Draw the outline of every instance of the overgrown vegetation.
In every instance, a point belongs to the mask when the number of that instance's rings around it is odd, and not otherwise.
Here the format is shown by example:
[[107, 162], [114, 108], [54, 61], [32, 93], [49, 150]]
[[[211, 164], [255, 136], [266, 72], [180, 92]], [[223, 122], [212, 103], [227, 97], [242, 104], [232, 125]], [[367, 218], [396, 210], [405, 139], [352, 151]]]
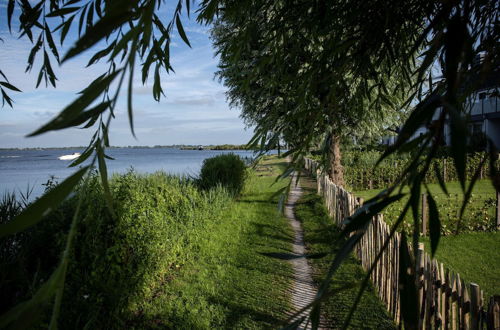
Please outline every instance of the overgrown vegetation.
[[[79, 222], [76, 237], [78, 243], [72, 251], [69, 266], [69, 274], [66, 282], [60, 322], [66, 327], [73, 328], [88, 325], [105, 327], [125, 325], [126, 320], [138, 317], [160, 288], [197, 249], [196, 235], [204, 232], [209, 223], [217, 221], [223, 208], [232, 200], [223, 188], [215, 188], [206, 192], [199, 192], [195, 185], [184, 179], [160, 173], [145, 175], [130, 172], [114, 177], [111, 182], [111, 189], [114, 195], [115, 217], [110, 214], [103, 197], [104, 193], [98, 177], [94, 176], [79, 188], [76, 195], [83, 197], [82, 209], [83, 219]], [[74, 196], [45, 218], [43, 223], [31, 228], [22, 239], [15, 237], [7, 243], [16, 247], [10, 254], [2, 255], [2, 263], [10, 261], [12, 270], [26, 275], [18, 279], [13, 272], [2, 284], [3, 288], [18, 287], [13, 284], [23, 280], [32, 281], [34, 288], [44, 281], [55, 267], [63, 248], [70, 222], [75, 211], [77, 200]], [[31, 290], [12, 292], [8, 297], [20, 302], [30, 296]]]
[[203, 189], [210, 189], [217, 186], [222, 186], [235, 195], [237, 195], [242, 191], [247, 173], [246, 172], [246, 167], [244, 161], [237, 155], [231, 153], [227, 154], [218, 155], [214, 157], [205, 159], [201, 168], [199, 177], [197, 181], [199, 186]]
[[[296, 213], [304, 228], [304, 238], [308, 253], [313, 254], [327, 254], [327, 256], [319, 259], [310, 259], [315, 272], [314, 279], [318, 285], [323, 281], [333, 258], [339, 251], [346, 238], [342, 237], [340, 229], [335, 226], [329, 216], [320, 196], [315, 194], [315, 187], [305, 175], [301, 180], [301, 184], [304, 189], [304, 194], [297, 204]], [[337, 329], [341, 328], [347, 316], [359, 289], [359, 285], [365, 274], [359, 261], [351, 254], [343, 263], [337, 274], [331, 281], [331, 291], [333, 295], [327, 298], [321, 310], [330, 328]], [[350, 324], [350, 328], [355, 329], [396, 329], [395, 325], [374, 290], [371, 284], [364, 294]]]
[[[458, 182], [447, 182], [446, 185], [449, 196], [443, 193], [439, 184], [428, 184], [427, 186], [433, 194], [435, 202], [440, 211], [441, 231], [442, 235], [447, 235], [454, 234], [457, 230], [461, 233], [465, 232], [480, 231], [491, 231], [496, 230], [496, 194], [495, 189], [489, 180], [479, 180], [475, 185], [470, 197], [462, 219], [459, 221], [459, 215], [464, 196]], [[409, 197], [407, 196], [398, 201], [391, 204], [383, 210], [384, 220], [391, 225], [395, 223]], [[368, 200], [372, 198], [382, 191], [381, 189], [354, 191], [355, 196]], [[411, 233], [413, 223], [412, 216], [407, 214], [403, 223], [401, 229]], [[410, 188], [405, 188], [402, 192], [408, 194]], [[423, 205], [419, 204], [419, 214], [422, 214], [421, 209]]]
[[[411, 210], [414, 216], [413, 249], [417, 248], [419, 234], [418, 213], [422, 185], [439, 148], [445, 140], [445, 128], [449, 132], [452, 156], [463, 193], [467, 196], [475, 181], [466, 182], [466, 147], [469, 143], [467, 125], [467, 103], [471, 103], [480, 89], [489, 87], [490, 78], [497, 76], [500, 60], [498, 42], [498, 6], [495, 0], [423, 1], [271, 1], [267, 2], [212, 0], [202, 0], [196, 20], [203, 23], [217, 23], [212, 35], [219, 54], [221, 75], [228, 87], [231, 102], [243, 108], [243, 116], [258, 127], [251, 143], [267, 150], [282, 138], [290, 145], [294, 160], [298, 160], [320, 141], [324, 142], [324, 160], [330, 164], [330, 175], [335, 183], [343, 184], [339, 141], [342, 135], [362, 135], [375, 128], [399, 125], [399, 109], [413, 108], [399, 132], [396, 142], [386, 153], [413, 151], [403, 181], [389, 187], [389, 193], [378, 195], [354, 216], [355, 230], [364, 231], [371, 216], [400, 196], [390, 195], [399, 186], [411, 186], [411, 197], [402, 212], [402, 217]], [[95, 51], [88, 64], [108, 62], [108, 70], [94, 80], [54, 118], [31, 134], [35, 135], [81, 125], [95, 130], [87, 148], [73, 166], [92, 156], [93, 164], [99, 164], [106, 200], [113, 205], [111, 192], [108, 188], [105, 150], [109, 145], [109, 131], [121, 91], [125, 90], [130, 127], [133, 135], [133, 86], [134, 72], [140, 63], [143, 84], [154, 71], [152, 95], [158, 101], [164, 93], [161, 84], [162, 71], [172, 72], [169, 49], [174, 26], [183, 42], [190, 45], [181, 21], [183, 5], [189, 15], [191, 2], [179, 0], [164, 19], [162, 2], [145, 0], [132, 2], [112, 1], [40, 1], [33, 5], [26, 1], [8, 0], [6, 25], [11, 29], [13, 19], [19, 22], [19, 36], [28, 38], [34, 43], [28, 59], [28, 72], [37, 62], [39, 66], [38, 87], [42, 80], [55, 87], [56, 79], [51, 62], [65, 62], [80, 54]], [[88, 168], [83, 168], [69, 182], [63, 182], [57, 194], [50, 195], [29, 215], [32, 222], [38, 221], [71, 192]], [[29, 304], [20, 307], [20, 319], [41, 304], [61, 295], [66, 272], [54, 272], [48, 291], [43, 291]], [[401, 304], [402, 318], [407, 328], [416, 326], [419, 313], [411, 304]], [[10, 235], [25, 229], [28, 215], [22, 214], [15, 219], [15, 225], [1, 228], [0, 235]], [[2, 101], [12, 106], [12, 100], [6, 91], [19, 91], [2, 72]], [[78, 40], [63, 56], [59, 56], [65, 37], [78, 26]], [[415, 262], [406, 251], [403, 261], [410, 271], [409, 277], [415, 280]], [[439, 224], [431, 230], [433, 253], [438, 245], [441, 230]], [[413, 287], [403, 285], [401, 295], [416, 301], [417, 293]], [[500, 174], [490, 166], [492, 181], [500, 192]], [[490, 163], [499, 157], [492, 141], [488, 141]], [[433, 215], [440, 216], [431, 193], [427, 190]], [[35, 61], [35, 54], [43, 49], [44, 61]], [[60, 30], [60, 47], [51, 34]], [[69, 264], [65, 254], [61, 260], [62, 270]], [[340, 260], [332, 266], [331, 276], [335, 275]], [[56, 302], [52, 314], [57, 317], [60, 305]], [[347, 253], [354, 244], [345, 243], [343, 249]], [[73, 241], [68, 238], [67, 249], [73, 248]], [[57, 327], [57, 318], [53, 317], [52, 327]], [[487, 91], [493, 98], [499, 91]], [[104, 44], [104, 50], [92, 47]], [[427, 128], [421, 135], [418, 131], [421, 127]]]
[[[15, 304], [29, 298], [48, 277], [57, 265], [66, 237], [78, 196], [83, 196], [82, 212], [85, 216], [78, 226], [75, 247], [71, 253], [59, 323], [62, 328], [152, 328], [157, 327], [206, 329], [216, 327], [260, 328], [274, 326], [285, 319], [285, 311], [289, 309], [286, 291], [290, 281], [290, 266], [285, 262], [269, 258], [258, 252], [287, 252], [291, 243], [287, 222], [277, 211], [277, 198], [275, 192], [288, 184], [286, 179], [271, 185], [284, 166], [279, 164], [266, 164], [263, 174], [250, 174], [249, 183], [238, 201], [234, 201], [226, 190], [219, 186], [202, 191], [190, 180], [160, 173], [145, 175], [132, 172], [112, 177], [110, 188], [114, 196], [116, 217], [112, 217], [107, 208], [99, 178], [95, 176], [79, 188], [76, 195], [64, 203], [39, 224], [28, 230], [1, 241], [0, 258], [0, 291], [1, 299], [0, 312], [4, 312]], [[7, 221], [21, 209], [13, 197], [6, 198], [0, 205], [2, 221]], [[39, 309], [39, 325], [46, 326], [48, 321], [48, 309]]]
[[[401, 176], [409, 159], [409, 154], [403, 154], [391, 155], [378, 164], [377, 163], [384, 152], [372, 150], [351, 150], [343, 152], [342, 165], [344, 169], [345, 182], [348, 189], [354, 191], [373, 189], [382, 189], [401, 180]], [[427, 172], [424, 181], [426, 183], [439, 183], [438, 172], [444, 182], [459, 180], [454, 163], [453, 158], [448, 156], [443, 150], [443, 155], [432, 160], [430, 167], [432, 170]], [[467, 179], [471, 180], [480, 167], [482, 159], [485, 157], [485, 153], [469, 153], [465, 174]], [[490, 164], [487, 162], [482, 165], [482, 169], [479, 170], [479, 179], [486, 178], [490, 172]], [[320, 160], [320, 156], [310, 156], [316, 160]], [[498, 160], [495, 167], [499, 167]]]

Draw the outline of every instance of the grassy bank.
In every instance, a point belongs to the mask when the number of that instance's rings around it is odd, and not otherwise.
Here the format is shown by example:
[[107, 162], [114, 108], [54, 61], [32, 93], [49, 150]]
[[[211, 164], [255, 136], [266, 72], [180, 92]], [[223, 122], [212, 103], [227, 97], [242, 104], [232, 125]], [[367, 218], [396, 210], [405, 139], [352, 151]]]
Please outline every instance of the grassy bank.
[[[315, 194], [315, 184], [304, 176], [301, 180], [304, 190], [304, 194], [297, 205], [296, 212], [297, 217], [302, 223], [304, 230], [304, 237], [308, 252], [312, 254], [319, 253], [329, 253], [326, 257], [319, 259], [310, 259], [315, 272], [314, 281], [321, 283], [335, 254], [340, 248], [345, 239], [340, 236], [338, 228], [334, 226], [320, 197]], [[331, 284], [331, 289], [337, 292], [325, 302], [322, 309], [330, 328], [337, 329], [341, 327], [357, 294], [359, 285], [365, 274], [358, 260], [352, 254], [342, 265], [336, 273]], [[375, 294], [373, 287], [369, 286], [364, 294], [351, 322], [350, 328], [355, 329], [365, 328], [395, 329], [395, 326], [383, 305]]]
[[[132, 172], [114, 177], [111, 181], [116, 216], [112, 217], [107, 210], [100, 181], [96, 176], [78, 190], [77, 195], [66, 202], [38, 225], [27, 231], [0, 242], [0, 296], [9, 298], [2, 299], [0, 313], [16, 303], [28, 299], [47, 278], [57, 264], [78, 194], [84, 196], [82, 214], [67, 277], [59, 324], [63, 328], [171, 328], [186, 329], [278, 327], [289, 307], [286, 292], [291, 280], [291, 269], [288, 263], [266, 257], [260, 253], [275, 252], [289, 252], [291, 243], [291, 231], [286, 220], [278, 214], [276, 192], [289, 182], [285, 180], [272, 184], [284, 165], [275, 159], [250, 172], [244, 192], [235, 200], [223, 189], [199, 190], [192, 181], [163, 174], [141, 175]], [[50, 303], [45, 314], [41, 311], [40, 325], [46, 326]]]
[[251, 172], [242, 195], [238, 199], [225, 209], [218, 222], [209, 231], [197, 238], [200, 247], [195, 259], [185, 265], [176, 277], [164, 287], [159, 299], [156, 300], [148, 318], [152, 322], [162, 318], [161, 325], [176, 328], [243, 328], [247, 329], [262, 328], [278, 328], [285, 317], [285, 312], [290, 309], [289, 298], [285, 293], [291, 282], [291, 266], [286, 262], [270, 258], [260, 254], [270, 252], [289, 252], [292, 239], [287, 220], [277, 212], [277, 197], [272, 197], [278, 189], [286, 185], [288, 181], [282, 181], [272, 185], [283, 165], [276, 161], [263, 163], [255, 172]]
[[[462, 279], [468, 282], [474, 282], [478, 284], [484, 292], [486, 298], [495, 295], [500, 295], [500, 290], [499, 286], [500, 280], [500, 232], [491, 232], [487, 233], [466, 233], [456, 236], [449, 236], [441, 238], [435, 258], [445, 264], [449, 269], [460, 274]], [[429, 238], [423, 238], [426, 250], [430, 251]]]

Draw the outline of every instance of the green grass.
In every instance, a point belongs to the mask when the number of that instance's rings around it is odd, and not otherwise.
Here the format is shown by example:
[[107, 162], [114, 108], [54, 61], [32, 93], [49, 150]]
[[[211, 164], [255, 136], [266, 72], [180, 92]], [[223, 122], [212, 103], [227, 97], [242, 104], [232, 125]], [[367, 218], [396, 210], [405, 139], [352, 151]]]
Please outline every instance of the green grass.
[[[500, 282], [500, 238], [500, 232], [471, 232], [471, 230], [464, 230], [458, 235], [452, 235], [442, 236], [439, 245], [436, 258], [454, 271], [459, 273], [467, 282], [474, 282], [480, 285], [486, 296], [500, 293], [498, 286]], [[472, 195], [472, 200], [468, 207], [463, 220], [465, 224], [480, 223], [494, 225], [495, 206], [494, 201], [496, 191], [489, 180], [480, 180], [475, 184]], [[446, 234], [451, 234], [456, 228], [457, 211], [461, 205], [462, 191], [459, 182], [448, 182], [446, 185], [451, 197], [445, 198], [438, 184], [428, 184], [432, 194], [440, 194], [436, 200], [439, 208], [441, 221], [444, 227], [442, 231]], [[389, 206], [384, 212], [384, 219], [391, 224], [397, 217], [403, 206], [403, 202], [401, 201]], [[367, 199], [376, 195], [380, 190], [355, 191], [354, 195]], [[408, 216], [405, 220], [405, 229], [411, 230], [412, 219]], [[426, 251], [430, 251], [429, 239], [425, 237], [420, 238], [426, 245]]]
[[[316, 283], [321, 283], [335, 254], [340, 248], [344, 240], [338, 229], [332, 222], [328, 215], [321, 198], [315, 194], [314, 185], [305, 176], [301, 179], [304, 190], [304, 194], [297, 204], [296, 213], [304, 228], [304, 237], [308, 253], [329, 253], [325, 258], [311, 260], [315, 275], [314, 279]], [[352, 254], [336, 272], [331, 284], [331, 289], [338, 292], [327, 299], [322, 308], [330, 328], [336, 329], [341, 327], [358, 292], [359, 285], [365, 274], [358, 260]], [[365, 328], [395, 329], [395, 325], [385, 308], [376, 295], [371, 284], [365, 292], [351, 321], [350, 328], [355, 329]]]
[[275, 184], [276, 175], [282, 172], [285, 164], [278, 160], [268, 160], [252, 171], [241, 197], [229, 206], [205, 234], [197, 237], [199, 248], [193, 256], [191, 263], [183, 265], [175, 277], [166, 284], [143, 317], [143, 321], [138, 327], [164, 327], [184, 329], [235, 328], [255, 329], [260, 328], [279, 328], [286, 317], [286, 312], [290, 310], [288, 291], [292, 278], [292, 268], [288, 262], [267, 257], [262, 254], [271, 252], [290, 253], [293, 239], [292, 232], [287, 220], [277, 210], [278, 196], [272, 196], [281, 188], [288, 184], [288, 180], [282, 180]]
[[[484, 292], [485, 298], [494, 295], [500, 295], [500, 232], [489, 232], [487, 233], [466, 233], [456, 236], [449, 236], [441, 238], [435, 257], [450, 269], [460, 274], [462, 279], [468, 282], [473, 282], [478, 284]], [[428, 238], [424, 238], [425, 249], [430, 250], [430, 244]]]
[[[460, 232], [485, 231], [489, 231], [493, 230], [495, 225], [496, 199], [495, 190], [489, 180], [479, 180], [475, 185], [462, 220], [460, 224]], [[446, 185], [450, 196], [445, 195], [438, 184], [429, 184], [428, 186], [435, 200], [439, 210], [442, 227], [441, 231], [443, 235], [448, 235], [454, 233], [458, 224], [458, 215], [462, 204], [463, 194], [459, 182], [448, 182]], [[383, 211], [385, 221], [389, 224], [395, 223], [407, 200], [406, 196], [399, 201], [392, 204]], [[355, 195], [366, 200], [373, 197], [381, 191], [381, 189], [372, 189], [374, 190], [354, 191]], [[406, 231], [411, 231], [413, 226], [413, 221], [410, 214], [407, 214], [403, 227]], [[403, 193], [409, 194], [408, 188], [404, 188]], [[421, 191], [424, 192], [424, 186]]]
[[[478, 180], [475, 185], [473, 190], [473, 194], [495, 194], [495, 189], [489, 180]], [[452, 195], [458, 194], [462, 194], [462, 190], [459, 182], [455, 181], [447, 182], [446, 185], [448, 192]], [[359, 190], [354, 192], [357, 196], [362, 197], [366, 199], [373, 197], [383, 189], [373, 189], [371, 190]], [[427, 184], [432, 194], [440, 194], [444, 192], [441, 189], [439, 184]], [[410, 189], [405, 189], [404, 192], [408, 193]], [[423, 185], [421, 189], [424, 189]]]

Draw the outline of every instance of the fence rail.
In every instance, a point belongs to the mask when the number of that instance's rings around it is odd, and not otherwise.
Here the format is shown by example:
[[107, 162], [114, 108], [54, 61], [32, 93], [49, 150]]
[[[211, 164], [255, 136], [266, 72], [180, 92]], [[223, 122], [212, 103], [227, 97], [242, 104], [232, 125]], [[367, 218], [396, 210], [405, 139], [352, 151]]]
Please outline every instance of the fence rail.
[[[417, 274], [417, 283], [420, 315], [418, 329], [500, 329], [500, 296], [491, 297], [490, 302], [485, 302], [482, 290], [476, 283], [466, 283], [461, 279], [459, 274], [451, 271], [444, 265], [431, 258], [424, 250], [423, 244], [420, 244], [416, 254]], [[399, 324], [401, 320], [400, 309], [399, 272], [399, 249], [401, 242], [401, 237], [399, 233], [395, 233], [384, 250], [371, 275], [371, 279], [379, 297], [393, 317], [394, 321]], [[338, 226], [342, 226], [343, 219], [350, 215], [361, 205], [362, 201], [349, 192], [331, 182], [328, 176], [322, 173], [317, 162], [305, 158], [305, 169], [317, 177], [317, 192], [324, 198], [327, 209], [333, 220]], [[382, 214], [377, 214], [371, 221], [365, 234], [355, 247], [354, 251], [365, 270], [370, 269], [376, 257], [389, 237], [390, 227], [384, 222]]]

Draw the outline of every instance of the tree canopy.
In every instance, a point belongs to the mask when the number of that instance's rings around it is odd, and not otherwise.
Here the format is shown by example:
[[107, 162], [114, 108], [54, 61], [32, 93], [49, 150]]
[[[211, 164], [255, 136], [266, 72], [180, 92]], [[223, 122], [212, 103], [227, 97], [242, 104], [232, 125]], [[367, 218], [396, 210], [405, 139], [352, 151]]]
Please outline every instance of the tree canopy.
[[[444, 138], [444, 125], [449, 122], [451, 134], [451, 152], [465, 196], [462, 212], [475, 182], [465, 182], [467, 132], [466, 125], [467, 101], [490, 75], [498, 71], [499, 63], [498, 39], [498, 2], [493, 0], [458, 0], [439, 2], [413, 0], [396, 2], [385, 0], [362, 1], [286, 0], [270, 1], [202, 0], [197, 12], [197, 20], [203, 24], [214, 23], [212, 36], [220, 58], [220, 77], [228, 88], [228, 97], [232, 104], [243, 109], [243, 119], [257, 127], [252, 143], [265, 149], [282, 136], [293, 147], [289, 151], [297, 162], [321, 136], [330, 140], [325, 155], [337, 155], [339, 136], [393, 126], [408, 107], [412, 110], [400, 131], [396, 142], [381, 158], [395, 152], [412, 152], [412, 157], [399, 182], [374, 198], [348, 220], [348, 231], [364, 231], [372, 215], [395, 199], [391, 194], [407, 184], [411, 186], [410, 198], [400, 217], [411, 211], [414, 217], [413, 243], [415, 251], [419, 233], [418, 208], [422, 181]], [[115, 0], [41, 0], [37, 2], [25, 0], [8, 0], [6, 25], [11, 28], [13, 19], [19, 19], [19, 36], [30, 40], [34, 44], [28, 59], [27, 71], [34, 69], [35, 56], [43, 56], [37, 81], [56, 86], [57, 79], [52, 68], [53, 63], [63, 63], [84, 52], [93, 54], [88, 65], [105, 60], [110, 66], [98, 77], [52, 120], [29, 135], [34, 135], [75, 126], [96, 130], [87, 149], [72, 166], [77, 166], [87, 159], [99, 167], [109, 206], [109, 212], [113, 212], [107, 177], [105, 148], [109, 145], [108, 133], [118, 98], [123, 94], [127, 101], [131, 131], [134, 135], [132, 87], [136, 64], [140, 63], [142, 81], [153, 75], [153, 98], [158, 101], [163, 94], [160, 71], [171, 71], [169, 46], [174, 28], [185, 43], [190, 45], [181, 21], [181, 11], [190, 12], [191, 0], [179, 1], [167, 17], [162, 11], [166, 1], [152, 0], [119, 1]], [[52, 276], [28, 302], [14, 308], [0, 319], [0, 326], [24, 319], [41, 304], [55, 297], [51, 327], [55, 328], [75, 226], [79, 216], [76, 212], [61, 263]], [[0, 237], [18, 232], [39, 221], [44, 213], [66, 197], [89, 168], [84, 167], [29, 207], [9, 224], [0, 226]], [[53, 34], [58, 32], [61, 45], [72, 26], [78, 29], [80, 39], [62, 56]], [[1, 71], [0, 87], [4, 104], [13, 105], [9, 91], [19, 91]], [[359, 236], [348, 240], [338, 258], [333, 261], [328, 282]], [[433, 253], [439, 241], [439, 220], [430, 233]], [[417, 311], [402, 308], [404, 320], [410, 327]], [[493, 182], [499, 191], [500, 178], [491, 165]], [[492, 163], [497, 155], [494, 144], [489, 142]], [[421, 127], [427, 127], [426, 133], [415, 138], [415, 132]], [[430, 208], [433, 215], [439, 219], [438, 210]], [[326, 294], [327, 286], [317, 296]], [[481, 63], [473, 62], [480, 55]]]

